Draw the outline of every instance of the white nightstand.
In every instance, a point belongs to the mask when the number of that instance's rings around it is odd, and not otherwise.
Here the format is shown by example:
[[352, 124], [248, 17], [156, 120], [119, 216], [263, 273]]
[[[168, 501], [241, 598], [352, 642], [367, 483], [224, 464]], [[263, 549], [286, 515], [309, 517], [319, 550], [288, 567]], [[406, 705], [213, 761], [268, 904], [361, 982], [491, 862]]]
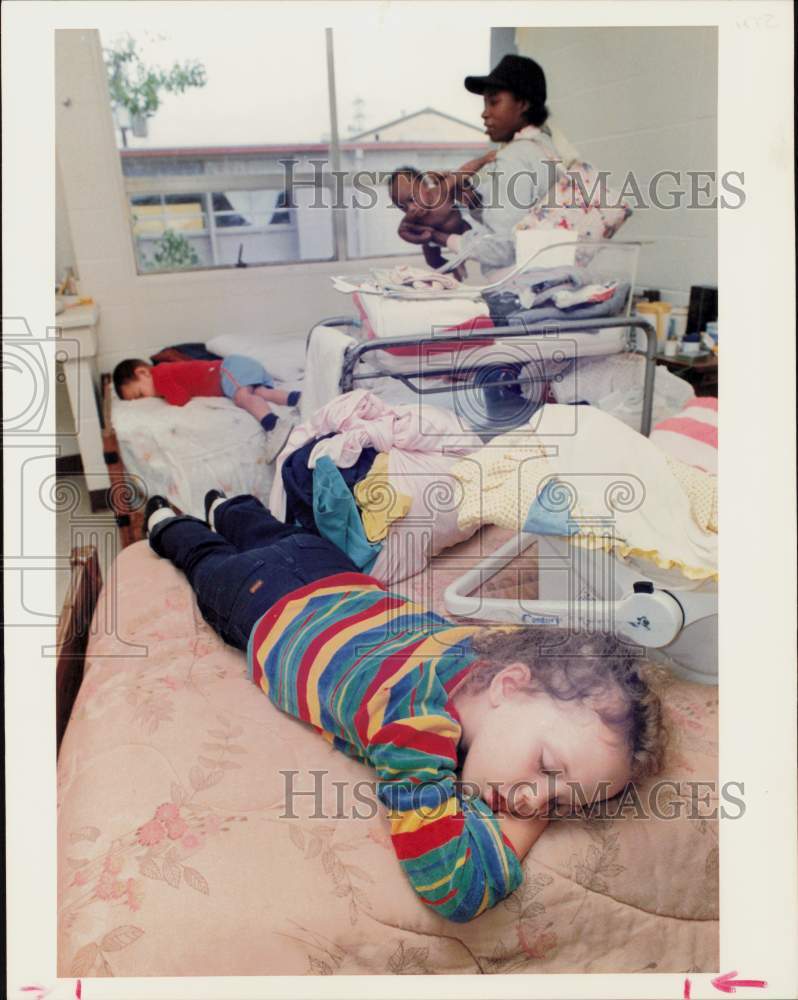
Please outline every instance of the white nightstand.
[[74, 420], [83, 471], [93, 511], [107, 507], [106, 497], [110, 481], [103, 453], [100, 414], [98, 406], [95, 359], [97, 352], [97, 328], [99, 309], [96, 304], [69, 307], [55, 317], [55, 325], [58, 330], [57, 357], [63, 364], [66, 385]]

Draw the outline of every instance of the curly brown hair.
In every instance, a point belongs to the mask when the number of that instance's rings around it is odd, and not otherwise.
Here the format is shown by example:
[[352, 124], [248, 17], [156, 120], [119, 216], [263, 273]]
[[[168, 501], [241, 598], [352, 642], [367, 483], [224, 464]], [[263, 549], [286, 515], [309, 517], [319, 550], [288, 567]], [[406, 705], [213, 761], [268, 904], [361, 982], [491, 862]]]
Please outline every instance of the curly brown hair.
[[576, 700], [589, 703], [605, 724], [621, 731], [631, 752], [631, 780], [657, 775], [662, 765], [667, 738], [661, 701], [651, 684], [659, 672], [642, 658], [640, 648], [624, 644], [610, 634], [587, 636], [558, 630], [526, 628], [502, 629], [491, 628], [476, 634], [471, 643], [482, 658], [476, 661], [464, 684], [464, 690], [474, 694], [487, 688], [496, 674], [512, 662], [528, 665], [532, 677], [530, 691], [541, 691], [558, 700]]

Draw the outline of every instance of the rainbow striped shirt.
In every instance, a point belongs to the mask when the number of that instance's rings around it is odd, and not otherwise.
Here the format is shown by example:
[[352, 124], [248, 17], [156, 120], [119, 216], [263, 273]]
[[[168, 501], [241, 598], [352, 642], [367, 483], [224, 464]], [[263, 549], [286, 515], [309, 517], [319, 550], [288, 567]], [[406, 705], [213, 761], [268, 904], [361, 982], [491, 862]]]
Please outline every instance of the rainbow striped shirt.
[[373, 578], [354, 572], [325, 578], [289, 593], [257, 622], [249, 638], [248, 659], [252, 678], [281, 710], [312, 725], [338, 749], [376, 768], [378, 796], [388, 809], [393, 844], [402, 867], [420, 898], [438, 914], [455, 921], [468, 921], [513, 892], [523, 879], [520, 864], [510, 842], [502, 836], [496, 817], [481, 799], [460, 797], [456, 784], [457, 750], [461, 727], [448, 696], [476, 659], [470, 641], [476, 626], [457, 626], [386, 588]]

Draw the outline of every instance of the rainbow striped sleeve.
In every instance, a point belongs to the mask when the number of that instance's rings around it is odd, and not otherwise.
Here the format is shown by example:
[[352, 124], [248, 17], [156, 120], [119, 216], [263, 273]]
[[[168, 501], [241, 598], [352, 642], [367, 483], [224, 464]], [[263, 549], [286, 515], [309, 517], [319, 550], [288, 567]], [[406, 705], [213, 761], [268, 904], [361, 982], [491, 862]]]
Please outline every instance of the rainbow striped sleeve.
[[460, 725], [437, 704], [437, 697], [417, 700], [413, 714], [403, 718], [394, 718], [376, 731], [367, 748], [367, 758], [379, 775], [378, 797], [388, 807], [393, 844], [403, 870], [421, 899], [439, 915], [458, 922], [469, 921], [513, 892], [522, 882], [521, 866], [511, 844], [502, 836], [495, 815], [481, 799], [462, 799], [457, 792], [455, 772]]
[[468, 921], [510, 894], [522, 882], [521, 866], [511, 845], [501, 834], [498, 822], [485, 802], [461, 798], [456, 782], [457, 748], [462, 729], [448, 709], [448, 689], [475, 658], [470, 642], [474, 626], [456, 626], [400, 595], [389, 592], [373, 578], [353, 573], [327, 578], [294, 591], [267, 612], [253, 629], [248, 649], [252, 678], [280, 709], [312, 725], [341, 750], [371, 764], [378, 771], [378, 796], [388, 810], [393, 842], [401, 866], [421, 899], [435, 912], [454, 921]]

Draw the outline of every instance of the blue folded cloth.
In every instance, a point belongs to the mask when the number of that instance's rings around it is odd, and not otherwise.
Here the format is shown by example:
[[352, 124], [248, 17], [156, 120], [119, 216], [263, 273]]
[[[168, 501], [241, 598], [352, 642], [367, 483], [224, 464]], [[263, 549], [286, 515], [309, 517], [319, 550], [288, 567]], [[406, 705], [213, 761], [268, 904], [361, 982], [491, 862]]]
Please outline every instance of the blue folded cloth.
[[[630, 287], [628, 283], [622, 283], [617, 286], [611, 298], [603, 302], [578, 304], [565, 309], [561, 309], [549, 303], [536, 308], [522, 310], [509, 314], [505, 319], [503, 325], [521, 326], [551, 320], [562, 320], [583, 319], [618, 316], [622, 314], [629, 293]], [[587, 330], [586, 333], [598, 332], [598, 330]]]
[[313, 473], [313, 515], [318, 533], [337, 546], [362, 572], [367, 573], [371, 570], [382, 547], [382, 543], [371, 543], [367, 540], [358, 507], [340, 471], [329, 456], [322, 456], [316, 463]]
[[577, 526], [571, 518], [571, 511], [575, 499], [569, 486], [560, 483], [554, 478], [545, 483], [530, 506], [522, 529], [524, 532], [545, 535], [568, 536], [577, 533]]

